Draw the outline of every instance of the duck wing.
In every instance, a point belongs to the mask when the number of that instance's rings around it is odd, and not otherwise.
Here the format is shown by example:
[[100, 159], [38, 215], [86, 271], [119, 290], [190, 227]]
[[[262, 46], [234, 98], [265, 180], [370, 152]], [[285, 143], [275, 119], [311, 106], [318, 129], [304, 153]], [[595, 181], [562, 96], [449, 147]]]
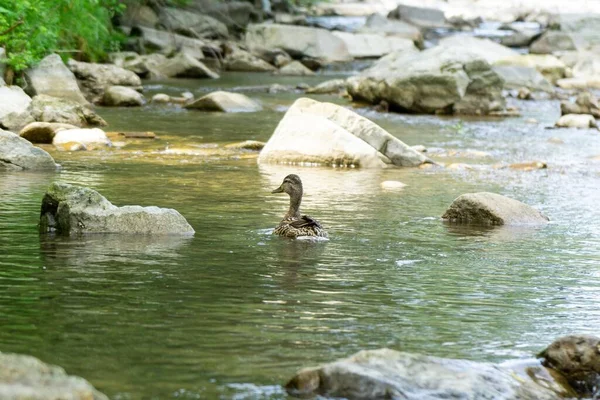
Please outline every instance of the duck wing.
[[321, 225], [318, 221], [307, 215], [303, 215], [300, 219], [294, 221], [289, 224], [291, 226], [298, 229], [303, 228], [314, 227], [322, 229]]

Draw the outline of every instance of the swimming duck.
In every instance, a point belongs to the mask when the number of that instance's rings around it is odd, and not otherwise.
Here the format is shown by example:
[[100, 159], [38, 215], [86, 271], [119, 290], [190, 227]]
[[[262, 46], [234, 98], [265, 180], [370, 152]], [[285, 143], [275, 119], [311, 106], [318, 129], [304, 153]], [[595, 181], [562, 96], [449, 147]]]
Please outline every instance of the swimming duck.
[[273, 234], [293, 238], [310, 236], [315, 237], [323, 237], [327, 239], [328, 235], [319, 222], [307, 215], [301, 215], [299, 210], [303, 193], [303, 187], [299, 175], [291, 174], [284, 178], [283, 182], [280, 187], [272, 191], [272, 193], [279, 193], [286, 192], [290, 197], [290, 207], [283, 219], [275, 229]]

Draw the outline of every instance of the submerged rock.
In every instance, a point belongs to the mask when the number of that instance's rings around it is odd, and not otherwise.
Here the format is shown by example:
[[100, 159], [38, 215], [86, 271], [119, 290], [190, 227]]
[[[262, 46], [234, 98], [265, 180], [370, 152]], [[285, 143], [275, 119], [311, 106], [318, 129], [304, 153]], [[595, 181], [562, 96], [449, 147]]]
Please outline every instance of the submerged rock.
[[574, 128], [583, 129], [598, 128], [597, 124], [593, 115], [579, 114], [567, 114], [562, 116], [555, 124], [556, 127], [563, 128]]
[[32, 122], [26, 126], [19, 132], [19, 136], [33, 143], [51, 144], [56, 133], [61, 130], [72, 129], [77, 129], [78, 127], [74, 125], [61, 123], [41, 122]]
[[31, 356], [7, 353], [0, 353], [0, 397], [4, 400], [21, 400], [25, 399], [38, 400], [56, 400], [60, 399], [77, 400], [108, 400], [108, 397], [97, 390], [83, 378], [68, 375], [61, 367], [44, 363], [38, 359]]
[[106, 89], [103, 98], [102, 103], [107, 106], [142, 106], [144, 103], [144, 99], [143, 95], [134, 89], [130, 87], [120, 86], [111, 86]]
[[28, 141], [11, 132], [0, 129], [0, 170], [43, 170], [52, 171], [56, 170], [56, 165], [54, 159], [46, 151], [34, 146]]
[[229, 144], [225, 146], [226, 148], [237, 149], [253, 151], [259, 151], [263, 149], [266, 143], [262, 142], [253, 140], [246, 140], [246, 141], [234, 143]]
[[[287, 392], [294, 396], [323, 396], [356, 400], [397, 399], [420, 400], [467, 399], [540, 400], [560, 400], [564, 394], [573, 395], [573, 389], [559, 385], [537, 362], [532, 362], [530, 367], [525, 369], [524, 373], [506, 366], [489, 363], [443, 358], [401, 352], [385, 349], [361, 351], [350, 357], [317, 367], [304, 369], [298, 372], [286, 385]], [[541, 383], [537, 384], [536, 375], [542, 375]]]
[[59, 98], [69, 99], [81, 104], [87, 104], [87, 101], [80, 89], [74, 74], [64, 64], [61, 58], [56, 54], [51, 54], [43, 59], [39, 64], [25, 72], [25, 78], [27, 82], [27, 90], [33, 96], [43, 94]]
[[55, 232], [59, 234], [68, 235], [95, 233], [155, 234], [162, 235], [173, 234], [192, 235], [194, 230], [180, 213], [173, 209], [153, 207], [129, 206], [118, 207], [110, 203], [107, 199], [97, 192], [88, 188], [62, 183], [53, 183], [47, 191], [42, 201], [39, 228], [41, 233]]
[[243, 94], [221, 91], [216, 91], [202, 97], [185, 106], [188, 109], [195, 109], [205, 111], [214, 111], [231, 113], [240, 112], [256, 112], [262, 110], [262, 106]]
[[82, 127], [89, 126], [105, 126], [108, 124], [102, 118], [89, 107], [70, 100], [57, 98], [45, 95], [39, 95], [34, 97], [29, 107], [31, 114], [35, 121], [44, 122], [51, 122], [64, 123]]
[[322, 103], [302, 97], [296, 101], [286, 113], [259, 156], [258, 163], [303, 164], [315, 164], [335, 166], [380, 167], [390, 164], [401, 166], [416, 166], [430, 161], [427, 157], [411, 148], [371, 121], [346, 108], [330, 103]]
[[461, 223], [481, 225], [519, 225], [542, 224], [548, 222], [548, 218], [533, 208], [521, 202], [498, 194], [486, 192], [470, 193], [462, 195], [455, 199], [442, 217], [446, 221], [454, 223]]

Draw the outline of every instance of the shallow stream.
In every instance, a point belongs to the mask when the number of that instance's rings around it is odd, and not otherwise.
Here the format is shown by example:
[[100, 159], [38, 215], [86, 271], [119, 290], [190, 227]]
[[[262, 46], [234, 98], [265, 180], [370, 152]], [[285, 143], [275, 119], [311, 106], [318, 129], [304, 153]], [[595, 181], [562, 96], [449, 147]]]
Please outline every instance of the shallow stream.
[[[110, 125], [107, 131], [154, 131], [158, 140], [123, 140], [125, 147], [75, 153], [50, 150], [63, 169], [54, 174], [0, 173], [0, 351], [31, 354], [89, 380], [96, 387], [114, 399], [285, 399], [282, 385], [299, 368], [344, 357], [359, 350], [384, 347], [439, 356], [495, 361], [531, 356], [562, 334], [575, 333], [597, 334], [600, 329], [600, 160], [600, 135], [597, 131], [549, 130], [559, 114], [558, 101], [515, 102], [524, 116], [510, 119], [464, 119], [377, 113], [369, 109], [357, 109], [407, 143], [428, 146], [437, 162], [469, 164], [472, 169], [398, 169], [372, 170], [257, 166], [255, 153], [222, 151], [224, 144], [249, 139], [266, 141], [298, 93], [269, 94], [253, 90], [247, 94], [263, 103], [265, 111], [253, 114], [215, 114], [181, 110], [177, 107], [150, 105], [136, 109], [98, 109]], [[182, 213], [197, 231], [195, 237], [186, 239], [94, 235], [76, 239], [40, 236], [36, 229], [42, 195], [51, 181], [63, 181], [95, 188], [116, 205], [134, 204], [173, 207]], [[439, 217], [458, 194], [489, 190], [524, 201], [547, 214], [552, 222], [543, 228], [459, 228], [443, 224]], [[332, 240], [318, 243], [286, 240], [269, 234], [287, 209], [287, 196], [269, 194], [289, 172], [301, 175], [305, 189], [303, 211], [322, 221]], [[277, 83], [296, 84], [299, 80], [248, 74], [231, 74], [218, 81], [169, 81], [149, 84], [146, 94], [191, 91], [197, 96], [209, 90]], [[499, 168], [495, 165], [535, 160], [548, 162], [548, 169], [529, 171]], [[395, 179], [408, 185], [402, 190], [383, 190], [380, 183]], [[332, 96], [312, 96], [316, 99], [348, 104]], [[301, 79], [311, 85], [331, 76]]]

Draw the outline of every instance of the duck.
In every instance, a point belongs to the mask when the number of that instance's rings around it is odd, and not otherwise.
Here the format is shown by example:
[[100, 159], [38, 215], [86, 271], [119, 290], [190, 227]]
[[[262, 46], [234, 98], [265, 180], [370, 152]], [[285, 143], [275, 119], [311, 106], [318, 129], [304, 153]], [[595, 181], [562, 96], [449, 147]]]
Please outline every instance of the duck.
[[307, 215], [300, 215], [300, 206], [303, 194], [303, 187], [302, 182], [299, 176], [294, 174], [290, 174], [285, 177], [281, 185], [276, 189], [272, 191], [273, 194], [278, 193], [287, 193], [290, 197], [290, 206], [288, 211], [273, 232], [273, 234], [290, 238], [307, 237], [318, 237], [327, 238], [328, 234], [318, 221]]

